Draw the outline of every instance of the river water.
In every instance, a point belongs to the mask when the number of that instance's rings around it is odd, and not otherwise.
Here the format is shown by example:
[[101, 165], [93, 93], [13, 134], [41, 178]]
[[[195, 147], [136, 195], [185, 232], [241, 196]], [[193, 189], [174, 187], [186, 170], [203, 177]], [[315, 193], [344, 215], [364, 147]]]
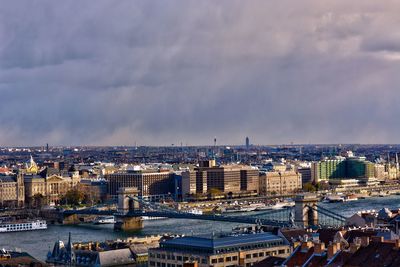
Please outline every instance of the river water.
[[[4, 233], [0, 234], [0, 248], [6, 248], [13, 249], [17, 248], [27, 252], [39, 259], [44, 260], [50, 248], [51, 250], [55, 242], [60, 239], [66, 242], [68, 237], [68, 233], [71, 231], [73, 242], [84, 241], [100, 241], [118, 239], [134, 236], [138, 236], [155, 235], [164, 233], [185, 234], [200, 234], [223, 231], [229, 231], [233, 228], [239, 226], [237, 223], [216, 222], [181, 219], [166, 219], [162, 220], [144, 221], [144, 227], [141, 231], [132, 233], [120, 232], [115, 232], [112, 225], [93, 225], [85, 224], [74, 226], [48, 225], [48, 229], [38, 231], [26, 232]], [[374, 209], [378, 210], [384, 207], [395, 209], [400, 207], [400, 196], [394, 195], [385, 197], [377, 197], [342, 203], [320, 203], [321, 206], [329, 209], [334, 212], [341, 214], [347, 217], [353, 215], [356, 211]], [[242, 213], [241, 216], [246, 216], [246, 213]]]

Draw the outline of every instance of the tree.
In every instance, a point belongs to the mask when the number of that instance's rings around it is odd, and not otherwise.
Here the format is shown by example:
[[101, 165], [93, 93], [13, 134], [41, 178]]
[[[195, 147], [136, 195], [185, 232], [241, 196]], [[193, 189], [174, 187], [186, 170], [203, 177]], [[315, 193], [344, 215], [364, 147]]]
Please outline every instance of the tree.
[[308, 192], [314, 192], [316, 191], [316, 187], [311, 183], [310, 182], [305, 184], [304, 183], [303, 189]]
[[41, 193], [36, 193], [33, 197], [33, 206], [37, 208], [41, 208], [43, 206], [45, 198], [44, 197]]
[[78, 189], [74, 188], [76, 189], [71, 189], [67, 191], [65, 195], [62, 197], [61, 202], [62, 204], [73, 205], [80, 205], [84, 198], [84, 193]]

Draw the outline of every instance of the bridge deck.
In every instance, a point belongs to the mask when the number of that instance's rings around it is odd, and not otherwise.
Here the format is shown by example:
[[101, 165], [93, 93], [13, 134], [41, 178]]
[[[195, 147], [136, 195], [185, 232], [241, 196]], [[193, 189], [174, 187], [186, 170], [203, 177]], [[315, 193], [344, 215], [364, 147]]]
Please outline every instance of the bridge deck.
[[155, 211], [130, 211], [126, 214], [120, 213], [114, 210], [105, 210], [85, 209], [80, 210], [67, 210], [62, 213], [65, 215], [71, 215], [75, 214], [82, 215], [112, 215], [124, 217], [142, 217], [140, 216], [157, 217], [175, 218], [184, 219], [207, 220], [216, 221], [227, 222], [249, 224], [258, 224], [267, 226], [286, 227], [290, 226], [289, 222], [282, 221], [276, 220], [271, 220], [259, 218], [248, 216], [234, 216], [212, 215], [203, 215], [187, 213], [179, 212]]

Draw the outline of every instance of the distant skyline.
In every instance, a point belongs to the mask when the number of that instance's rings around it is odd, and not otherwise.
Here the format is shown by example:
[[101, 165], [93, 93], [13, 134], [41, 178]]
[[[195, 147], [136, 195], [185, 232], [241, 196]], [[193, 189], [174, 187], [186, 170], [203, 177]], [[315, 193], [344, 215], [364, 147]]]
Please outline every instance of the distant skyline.
[[400, 15], [400, 2], [396, 1], [341, 0], [269, 1], [238, 1], [234, 0], [206, 1], [102, 1], [89, 2], [41, 1], [0, 1], [0, 146], [91, 145], [172, 145], [213, 145], [214, 135], [218, 144], [244, 145], [246, 135], [252, 144], [338, 144], [364, 143], [369, 144], [400, 143], [400, 126], [398, 117], [400, 113]]

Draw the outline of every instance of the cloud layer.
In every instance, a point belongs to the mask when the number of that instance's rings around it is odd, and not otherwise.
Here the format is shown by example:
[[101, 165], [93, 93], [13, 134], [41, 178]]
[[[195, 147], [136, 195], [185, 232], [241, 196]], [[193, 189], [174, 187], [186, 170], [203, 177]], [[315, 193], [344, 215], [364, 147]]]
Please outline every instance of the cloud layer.
[[94, 2], [4, 1], [0, 2], [0, 145], [37, 145], [47, 143], [57, 145], [133, 145], [206, 144], [211, 144], [215, 135], [222, 144], [241, 144], [248, 135], [254, 144], [305, 143], [400, 143], [399, 127], [397, 116], [400, 111], [400, 35], [398, 31], [400, 22], [398, 1], [385, 1], [384, 5], [375, 1], [358, 0], [354, 1], [240, 1], [98, 1]]

